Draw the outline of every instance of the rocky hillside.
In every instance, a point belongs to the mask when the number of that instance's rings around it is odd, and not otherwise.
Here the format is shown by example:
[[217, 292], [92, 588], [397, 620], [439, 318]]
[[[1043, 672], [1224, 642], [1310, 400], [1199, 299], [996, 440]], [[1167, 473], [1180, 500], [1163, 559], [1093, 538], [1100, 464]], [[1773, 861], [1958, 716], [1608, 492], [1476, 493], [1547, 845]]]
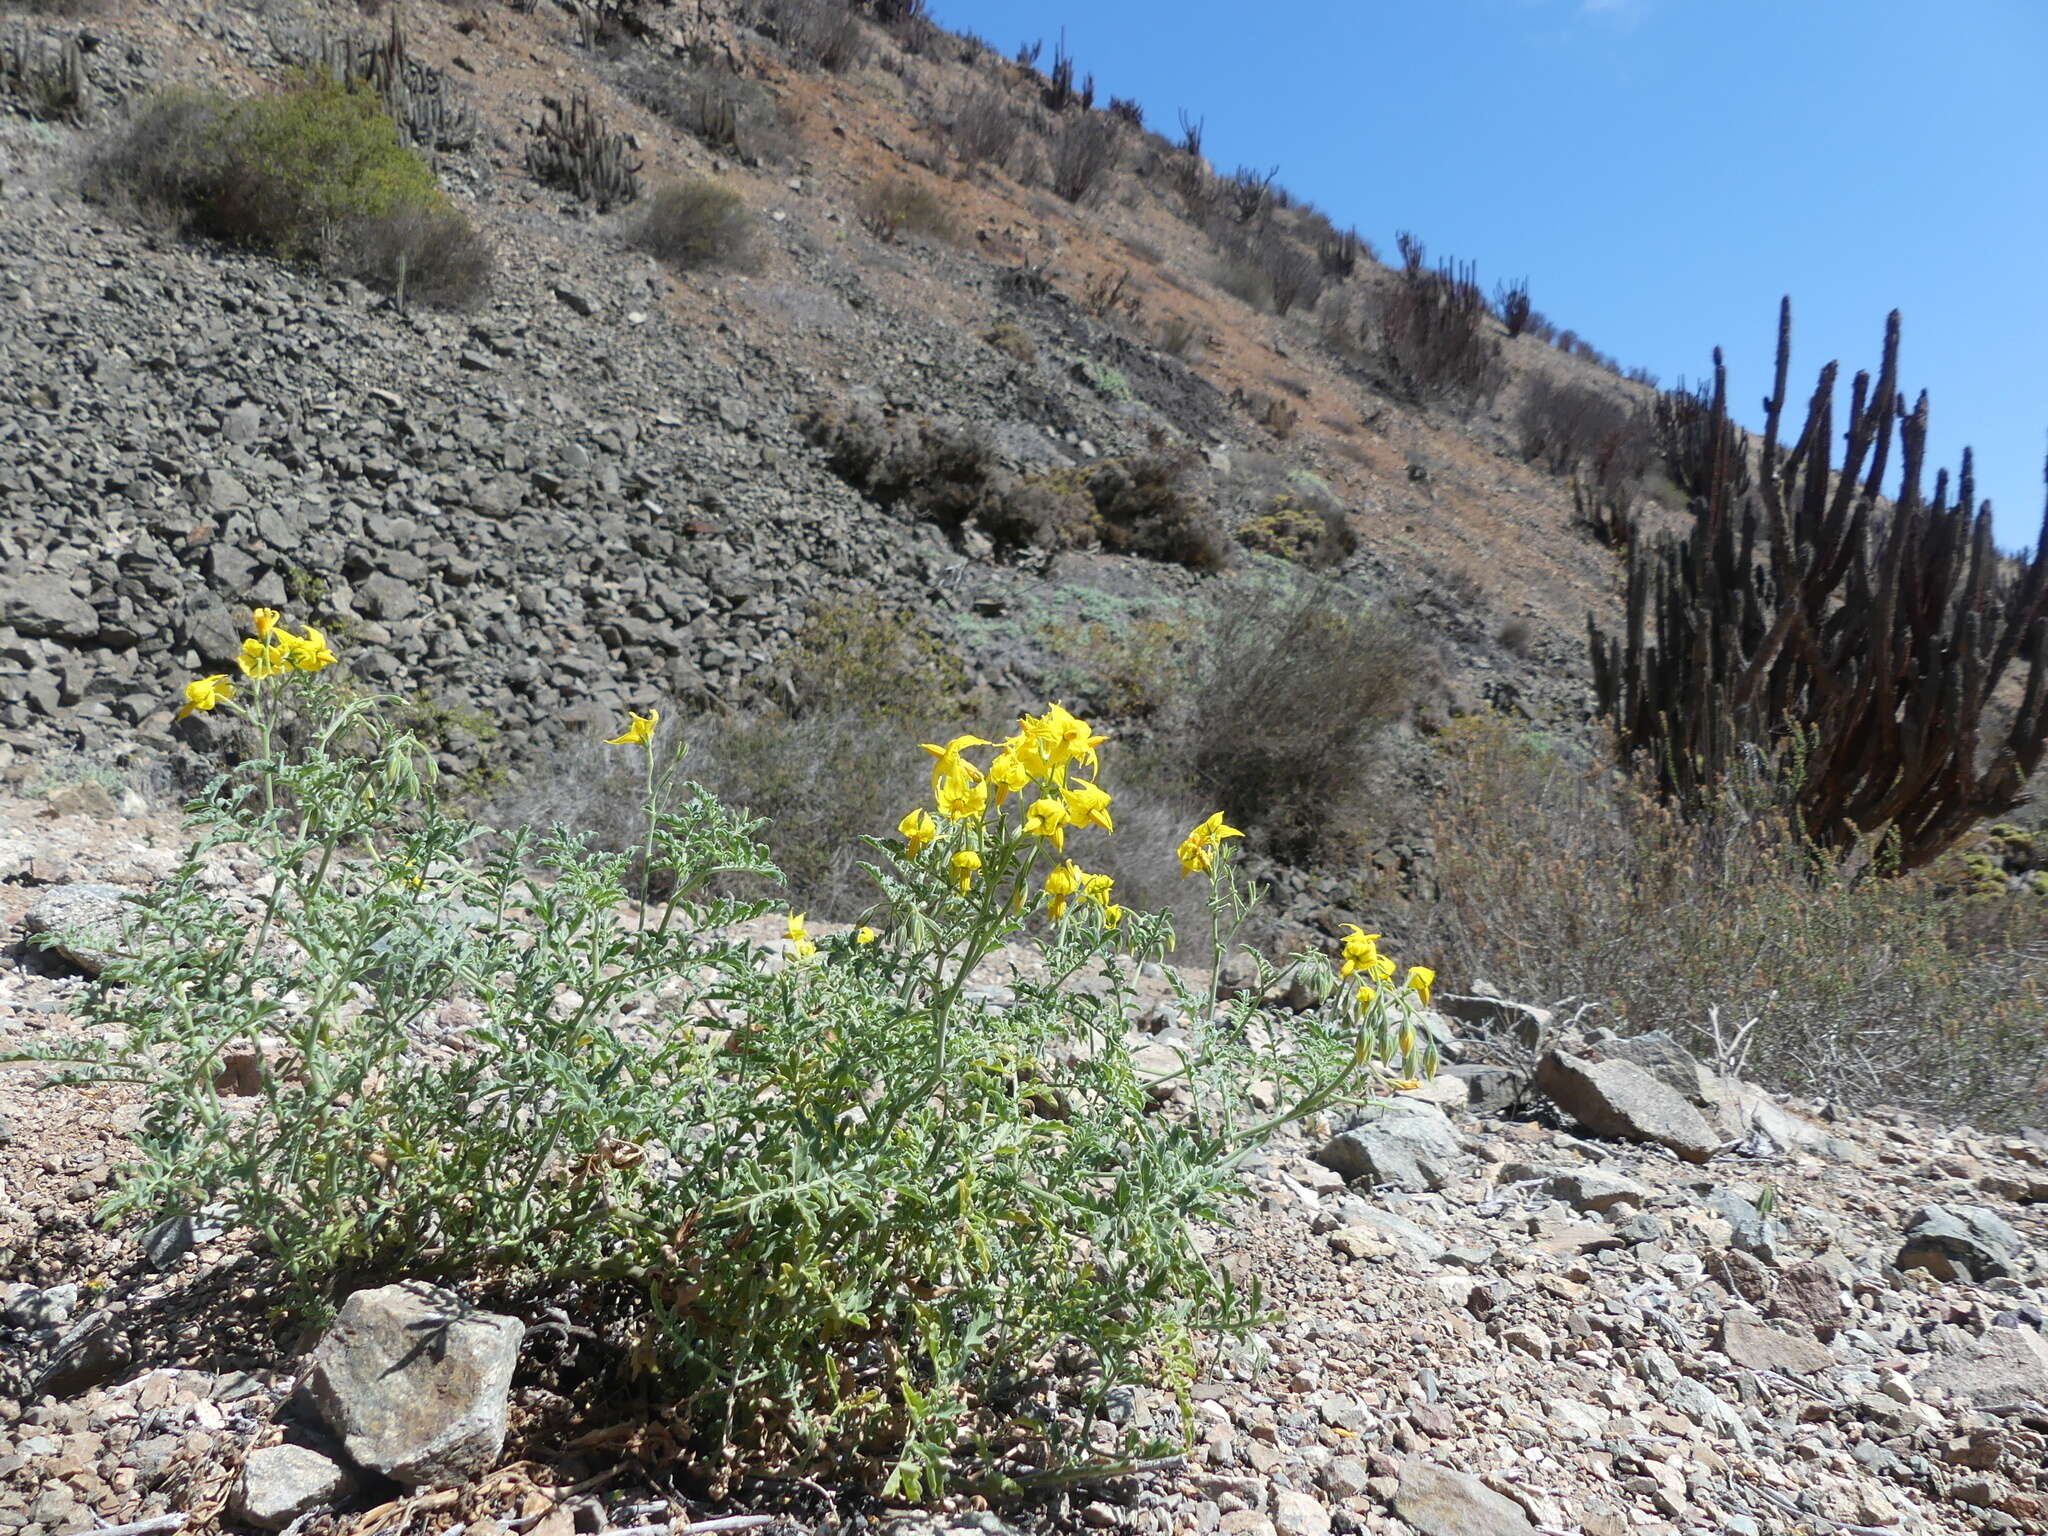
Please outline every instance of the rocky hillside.
[[[1127, 1475], [1048, 1489], [992, 1512], [971, 1496], [914, 1516], [814, 1486], [748, 1485], [714, 1508], [668, 1478], [656, 1428], [563, 1401], [548, 1385], [582, 1318], [478, 1312], [431, 1288], [364, 1289], [317, 1340], [281, 1324], [258, 1256], [198, 1216], [144, 1231], [101, 1228], [91, 1214], [131, 1146], [137, 1104], [126, 1089], [40, 1090], [19, 1070], [0, 1076], [0, 1529], [14, 1536], [289, 1528], [304, 1533], [823, 1531], [1124, 1531], [1152, 1536], [1679, 1536], [1824, 1531], [1869, 1536], [2048, 1531], [2048, 1132], [2003, 1137], [1821, 1103], [1786, 1103], [1690, 1058], [1664, 1035], [1619, 1039], [1495, 999], [1443, 998], [1452, 1063], [1435, 1082], [1388, 1105], [1293, 1128], [1243, 1173], [1244, 1204], [1203, 1236], [1215, 1264], [1263, 1287], [1276, 1318], [1205, 1359], [1190, 1402], [1194, 1447]], [[64, 954], [13, 950], [0, 977], [0, 1052], [62, 1036], [103, 943], [106, 899], [159, 881], [176, 858], [176, 828], [78, 793], [65, 806], [0, 802], [0, 920], [56, 934]], [[1136, 1060], [1170, 1073], [1183, 1026], [1157, 979], [1137, 978]], [[1173, 1441], [1182, 1420], [1169, 1395], [1141, 1390], [1113, 1400], [1111, 1415]], [[990, 963], [975, 996], [1000, 1010], [1041, 960], [1014, 950]], [[222, 1059], [223, 1102], [263, 1090], [268, 1059], [251, 1050]], [[256, 868], [216, 854], [211, 881], [224, 900], [253, 907]], [[764, 926], [752, 936], [767, 964], [787, 946]], [[1173, 1083], [1160, 1080], [1159, 1113], [1178, 1113]]]
[[[1340, 506], [1358, 541], [1343, 573], [1363, 591], [1411, 600], [1447, 651], [1449, 702], [1510, 697], [1545, 719], [1582, 719], [1582, 615], [1610, 601], [1611, 557], [1572, 523], [1560, 482], [1510, 449], [1517, 391], [1557, 374], [1628, 386], [1527, 336], [1504, 343], [1511, 374], [1489, 414], [1422, 408], [1379, 392], [1320, 344], [1314, 316], [1256, 311], [1218, 286], [1217, 253], [1173, 196], [1166, 141], [1134, 131], [1106, 188], [1078, 204], [946, 149], [956, 108], [977, 91], [1014, 103], [1028, 140], [1042, 77], [950, 39], [917, 43], [860, 22], [861, 62], [834, 74], [808, 63], [784, 29], [747, 27], [715, 2], [665, 9], [651, 35], [597, 41], [557, 6], [405, 7], [408, 46], [479, 125], [440, 173], [498, 255], [489, 300], [471, 314], [406, 311], [360, 285], [141, 227], [79, 196], [81, 161], [150, 90], [195, 81], [255, 90], [367, 23], [356, 7], [299, 0], [260, 7], [119, 3], [7, 22], [20, 59], [50, 61], [76, 42], [85, 86], [75, 112], [0, 117], [0, 401], [0, 749], [15, 773], [51, 742], [144, 760], [206, 745], [203, 721], [172, 729], [174, 685], [232, 655], [239, 611], [254, 603], [301, 606], [348, 639], [365, 679], [421, 699], [452, 766], [528, 755], [635, 700], [702, 706], [773, 693], [776, 653], [819, 599], [875, 591], [925, 611], [995, 689], [1031, 691], [1045, 667], [1023, 615], [1089, 601], [1112, 614], [1177, 602], [1194, 578], [1156, 560], [999, 551], [984, 537], [903, 522], [847, 487], [799, 430], [814, 407], [955, 422], [986, 434], [1009, 472], [1051, 475], [1165, 443], [1202, 452], [1201, 495], [1234, 526], [1260, 515], [1275, 486], [1312, 485]], [[603, 216], [533, 181], [524, 163], [548, 96], [573, 88], [630, 138], [645, 184], [713, 172], [741, 193], [759, 234], [754, 271], [677, 274], [623, 245], [628, 210]], [[773, 130], [743, 156], [721, 155], [650, 108], [702, 81], [712, 58], [731, 65]], [[865, 197], [903, 177], [944, 207], [940, 233], [902, 234], [861, 216]], [[1360, 300], [1387, 276], [1367, 258], [1344, 290]]]

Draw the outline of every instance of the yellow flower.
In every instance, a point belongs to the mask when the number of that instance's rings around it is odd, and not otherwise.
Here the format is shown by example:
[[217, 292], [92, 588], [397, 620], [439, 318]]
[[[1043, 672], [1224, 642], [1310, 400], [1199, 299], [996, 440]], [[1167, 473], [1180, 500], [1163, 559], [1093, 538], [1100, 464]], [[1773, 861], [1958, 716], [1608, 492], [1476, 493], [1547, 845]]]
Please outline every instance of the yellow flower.
[[1377, 933], [1365, 933], [1357, 924], [1347, 924], [1351, 934], [1343, 940], [1340, 979], [1368, 969], [1378, 957], [1376, 945], [1381, 935]]
[[876, 942], [879, 936], [876, 930], [872, 926], [862, 925], [856, 933], [856, 942], [861, 945], [870, 945]]
[[1044, 888], [1049, 898], [1048, 914], [1057, 921], [1065, 916], [1070, 899], [1082, 889], [1086, 878], [1072, 860], [1068, 860], [1054, 867], [1045, 877]]
[[1223, 840], [1244, 835], [1240, 830], [1224, 825], [1222, 813], [1217, 812], [1191, 830], [1178, 849], [1183, 878], [1194, 873], [1210, 873], [1213, 869], [1217, 850]]
[[1358, 987], [1357, 998], [1361, 1004], [1369, 1007], [1377, 996], [1377, 990], [1370, 982], [1361, 982]]
[[1410, 966], [1404, 984], [1409, 991], [1414, 994], [1425, 1007], [1429, 1004], [1436, 975], [1433, 969], [1422, 966]]
[[1397, 1037], [1397, 1047], [1404, 1057], [1412, 1053], [1416, 1043], [1416, 1035], [1412, 1025], [1404, 1024]]
[[975, 874], [982, 868], [982, 858], [974, 850], [962, 849], [953, 854], [950, 861], [950, 867], [959, 890], [964, 894], [968, 892]]
[[1367, 967], [1367, 972], [1375, 983], [1384, 984], [1392, 978], [1397, 968], [1395, 961], [1383, 955], [1375, 955]]
[[1115, 881], [1111, 875], [1097, 873], [1082, 875], [1082, 894], [1085, 899], [1094, 903], [1107, 914], [1111, 909], [1109, 897]]
[[978, 778], [970, 779], [964, 776], [949, 776], [940, 781], [935, 788], [937, 806], [941, 813], [956, 820], [977, 819], [983, 815], [988, 801], [988, 784]]
[[280, 642], [285, 652], [285, 660], [291, 667], [304, 672], [315, 672], [334, 664], [338, 659], [328, 646], [323, 631], [308, 623], [304, 637], [294, 636], [280, 628], [278, 632]]
[[650, 709], [647, 715], [643, 716], [629, 711], [629, 724], [620, 736], [607, 739], [606, 744], [621, 744], [650, 746], [659, 721], [659, 709]]
[[1124, 910], [1119, 904], [1105, 904], [1102, 909], [1105, 925], [1109, 929], [1115, 929], [1120, 923]]
[[253, 680], [261, 680], [287, 669], [288, 665], [283, 647], [254, 637], [243, 640], [236, 662], [241, 672]]
[[1016, 738], [1012, 738], [990, 765], [987, 774], [989, 783], [994, 786], [997, 804], [1001, 805], [1008, 796], [1025, 788], [1032, 780], [1030, 769], [1017, 750]]
[[898, 824], [897, 831], [909, 843], [909, 852], [912, 857], [919, 855], [938, 836], [938, 828], [932, 816], [921, 808], [911, 810]]
[[790, 943], [792, 956], [799, 961], [808, 960], [817, 953], [817, 945], [809, 937], [804, 914], [791, 914], [786, 918], [785, 939]]
[[953, 738], [943, 746], [932, 744], [923, 744], [921, 749], [933, 755], [935, 761], [932, 773], [932, 790], [935, 800], [939, 794], [942, 780], [957, 779], [972, 782], [982, 777], [980, 772], [960, 754], [968, 747], [992, 745], [984, 739], [969, 735], [961, 735]]
[[234, 690], [226, 674], [215, 674], [197, 679], [187, 684], [183, 691], [184, 703], [177, 713], [177, 719], [183, 719], [195, 712], [207, 712], [233, 696]]
[[1049, 840], [1056, 851], [1063, 851], [1066, 820], [1066, 808], [1060, 801], [1047, 796], [1036, 801], [1027, 809], [1022, 829], [1027, 834]]
[[1112, 797], [1095, 783], [1084, 781], [1077, 781], [1062, 790], [1066, 813], [1070, 822], [1078, 828], [1094, 825], [1109, 833], [1115, 830], [1109, 811]]
[[261, 639], [268, 640], [272, 632], [278, 625], [281, 619], [280, 611], [267, 607], [260, 607], [253, 610], [252, 618], [255, 635]]
[[1080, 763], [1094, 773], [1098, 766], [1096, 749], [1109, 738], [1093, 733], [1090, 727], [1057, 704], [1052, 704], [1042, 716], [1021, 716], [1019, 735], [1016, 739], [1018, 753], [1035, 777], [1052, 784], [1063, 783], [1066, 769], [1070, 763]]

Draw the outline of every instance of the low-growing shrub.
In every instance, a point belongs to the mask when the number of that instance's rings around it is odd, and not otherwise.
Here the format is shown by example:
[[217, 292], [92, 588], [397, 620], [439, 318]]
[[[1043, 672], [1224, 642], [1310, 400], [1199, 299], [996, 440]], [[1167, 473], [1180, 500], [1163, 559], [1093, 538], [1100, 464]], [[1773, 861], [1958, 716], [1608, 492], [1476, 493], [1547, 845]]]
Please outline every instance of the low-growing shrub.
[[1218, 571], [1230, 563], [1230, 540], [1215, 512], [1201, 496], [1194, 475], [1200, 457], [1190, 450], [1159, 449], [1125, 459], [1108, 459], [1086, 467], [1085, 486], [1097, 514], [1102, 544], [1109, 550], [1177, 563], [1197, 571]]
[[1330, 501], [1283, 492], [1238, 525], [1237, 541], [1253, 550], [1313, 568], [1327, 568], [1342, 564], [1357, 548], [1357, 537], [1343, 509]]
[[[389, 1278], [435, 1279], [516, 1311], [574, 1310], [582, 1401], [641, 1400], [691, 1474], [723, 1490], [736, 1475], [845, 1475], [896, 1501], [935, 1498], [954, 1482], [1135, 1454], [1133, 1439], [1095, 1432], [1111, 1394], [1140, 1382], [1186, 1392], [1202, 1337], [1250, 1327], [1260, 1308], [1205, 1264], [1194, 1228], [1238, 1196], [1238, 1166], [1285, 1124], [1435, 1066], [1416, 1023], [1430, 982], [1342, 987], [1324, 955], [1296, 962], [1318, 1005], [1299, 1014], [1180, 988], [1188, 1030], [1168, 1079], [1150, 1084], [1128, 1029], [1136, 964], [1163, 954], [1170, 931], [1073, 863], [1102, 847], [1114, 798], [1093, 785], [1105, 739], [1056, 706], [993, 746], [966, 735], [860, 760], [859, 773], [898, 786], [901, 834], [869, 843], [874, 901], [860, 932], [820, 939], [793, 913], [772, 959], [733, 929], [769, 909], [708, 894], [723, 875], [774, 876], [746, 820], [680, 776], [674, 726], [636, 715], [611, 746], [643, 775], [643, 859], [671, 894], [633, 900], [629, 859], [562, 832], [516, 828], [495, 842], [443, 809], [417, 743], [386, 728], [378, 708], [286, 663], [283, 673], [193, 683], [190, 710], [246, 710], [266, 745], [197, 798], [190, 858], [135, 907], [119, 960], [82, 1006], [87, 1031], [29, 1054], [141, 1095], [137, 1154], [104, 1214], [113, 1219], [207, 1218], [244, 1231], [301, 1318], [317, 1323], [343, 1290]], [[1183, 835], [1174, 861], [1204, 884], [1226, 945], [1248, 906], [1220, 816]], [[988, 1007], [966, 985], [979, 963], [1030, 926], [1043, 931], [1044, 975], [1016, 975], [1007, 1007]], [[268, 872], [253, 912], [219, 898], [208, 864], [229, 847]], [[224, 1050], [255, 1053], [263, 1091], [229, 1103], [214, 1088]], [[287, 711], [306, 719], [304, 752], [275, 756], [269, 728]], [[1252, 1082], [1270, 1084], [1264, 1112], [1245, 1101]]]
[[782, 109], [772, 92], [760, 82], [721, 66], [688, 68], [648, 56], [637, 56], [623, 80], [625, 90], [634, 100], [713, 150], [749, 165], [773, 164], [792, 157], [794, 138]]
[[797, 61], [840, 75], [860, 64], [867, 55], [867, 44], [858, 20], [844, 0], [756, 0], [752, 10]]
[[1218, 288], [1236, 298], [1255, 311], [1263, 313], [1274, 309], [1274, 295], [1272, 278], [1260, 264], [1241, 255], [1225, 254], [1211, 271], [1211, 279]]
[[1037, 361], [1037, 349], [1028, 332], [1014, 321], [999, 322], [984, 333], [982, 338], [985, 343], [1008, 356], [1018, 363], [1029, 366]]
[[660, 186], [647, 200], [629, 228], [629, 243], [677, 269], [720, 268], [748, 270], [756, 263], [757, 253], [753, 219], [738, 193], [713, 179], [696, 179]]
[[1053, 133], [1049, 153], [1049, 184], [1055, 193], [1069, 203], [1080, 204], [1099, 194], [1119, 161], [1121, 138], [1114, 121], [1102, 115], [1085, 111], [1060, 123]]
[[2036, 1120], [2048, 1079], [2048, 903], [2019, 899], [1988, 905], [1949, 899], [1939, 868], [1911, 876], [1855, 875], [1855, 862], [1816, 848], [1775, 808], [1783, 794], [1769, 783], [1745, 785], [1688, 823], [1629, 780], [1496, 719], [1463, 724], [1447, 738], [1447, 787], [1432, 823], [1441, 896], [1420, 939], [1445, 957], [1446, 977], [1461, 985], [1480, 975], [1512, 997], [1595, 1004], [1594, 1020], [1633, 1030], [1668, 1028], [1712, 1059], [1717, 1015], [1724, 1041], [1753, 1019], [1748, 1073], [1782, 1089], [1860, 1106], [1890, 1103], [1994, 1128]]
[[214, 236], [269, 250], [287, 258], [315, 258], [332, 270], [406, 291], [430, 302], [460, 307], [482, 297], [494, 265], [488, 247], [441, 192], [426, 161], [402, 144], [396, 127], [370, 91], [316, 82], [269, 96], [238, 100], [211, 93], [176, 90], [150, 100], [124, 130], [100, 148], [86, 174], [89, 192]]
[[[1174, 732], [1184, 756], [1185, 781], [1216, 802], [1280, 857], [1308, 861], [1339, 850], [1355, 822], [1384, 731], [1405, 715], [1434, 666], [1428, 644], [1408, 621], [1382, 606], [1368, 604], [1330, 579], [1246, 577], [1213, 597], [1191, 698], [1200, 702]], [[1256, 719], [1257, 729], [1243, 730], [1241, 722]]]
[[982, 86], [956, 100], [939, 129], [943, 140], [968, 168], [1006, 163], [1021, 127], [1015, 111], [1001, 92]]
[[1618, 485], [1639, 480], [1649, 467], [1654, 451], [1650, 423], [1643, 411], [1611, 390], [1604, 390], [1534, 372], [1516, 418], [1525, 460], [1540, 460], [1553, 474], [1568, 475], [1584, 466], [1598, 485]]
[[950, 242], [958, 235], [945, 203], [927, 184], [905, 177], [894, 177], [868, 185], [860, 198], [860, 218], [864, 227], [879, 240], [891, 244], [906, 234]]

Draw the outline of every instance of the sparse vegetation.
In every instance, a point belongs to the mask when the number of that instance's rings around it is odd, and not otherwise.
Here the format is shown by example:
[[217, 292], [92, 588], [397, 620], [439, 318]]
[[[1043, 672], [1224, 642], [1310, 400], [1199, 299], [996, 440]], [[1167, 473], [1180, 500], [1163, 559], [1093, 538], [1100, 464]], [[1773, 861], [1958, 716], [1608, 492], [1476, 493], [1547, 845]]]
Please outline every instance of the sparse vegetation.
[[1525, 459], [1542, 462], [1553, 474], [1569, 475], [1584, 465], [1597, 485], [1621, 484], [1642, 478], [1653, 456], [1650, 425], [1642, 411], [1618, 393], [1541, 372], [1532, 374], [1516, 419]]
[[713, 180], [703, 179], [667, 184], [657, 189], [634, 220], [628, 236], [631, 243], [677, 269], [722, 268], [745, 270], [756, 261], [756, 249], [753, 220], [740, 196], [730, 188]]
[[1625, 777], [1574, 758], [1552, 740], [1520, 734], [1507, 721], [1471, 719], [1450, 734], [1448, 788], [1432, 820], [1442, 901], [1430, 908], [1428, 932], [1416, 935], [1458, 983], [1478, 975], [1515, 997], [1592, 1003], [1608, 1027], [1669, 1029], [1710, 1057], [1714, 1047], [1710, 1008], [1730, 1030], [1757, 1019], [1750, 1074], [1785, 1089], [1854, 1105], [1897, 1104], [1984, 1126], [2011, 1126], [2035, 1117], [2048, 1083], [2048, 903], [2020, 898], [1973, 906], [1942, 895], [1943, 870], [1891, 879], [1865, 873], [1805, 840], [1781, 806], [1790, 787], [1752, 780], [1728, 785], [1689, 822]]
[[883, 243], [893, 243], [907, 234], [948, 242], [956, 238], [956, 230], [945, 203], [934, 190], [921, 181], [899, 176], [872, 183], [863, 193], [859, 204], [862, 226]]
[[1084, 112], [1062, 121], [1052, 136], [1049, 161], [1049, 177], [1052, 190], [1069, 203], [1081, 204], [1100, 194], [1120, 157], [1120, 138], [1113, 120], [1091, 112]]
[[330, 270], [371, 281], [431, 303], [460, 308], [482, 299], [494, 265], [487, 245], [440, 191], [430, 167], [404, 144], [374, 95], [328, 82], [240, 101], [206, 92], [170, 92], [155, 98], [98, 150], [86, 179], [94, 195], [212, 236], [272, 251], [287, 259], [315, 259]]
[[1029, 333], [1013, 321], [1001, 321], [982, 334], [985, 343], [1028, 368], [1037, 361], [1037, 349]]
[[1472, 269], [1447, 261], [1432, 269], [1424, 264], [1422, 244], [1403, 234], [1404, 267], [1400, 280], [1391, 285], [1378, 306], [1376, 343], [1379, 360], [1397, 386], [1417, 400], [1439, 398], [1470, 404], [1492, 399], [1506, 376], [1498, 342], [1490, 332], [1491, 316]]
[[[1216, 597], [1205, 632], [1193, 695], [1201, 707], [1179, 726], [1185, 781], [1213, 800], [1279, 858], [1309, 860], [1341, 850], [1355, 825], [1385, 729], [1404, 716], [1433, 666], [1427, 644], [1408, 622], [1383, 607], [1370, 606], [1333, 580], [1245, 578]], [[1257, 717], [1261, 729], [1245, 732], [1233, 723]]]

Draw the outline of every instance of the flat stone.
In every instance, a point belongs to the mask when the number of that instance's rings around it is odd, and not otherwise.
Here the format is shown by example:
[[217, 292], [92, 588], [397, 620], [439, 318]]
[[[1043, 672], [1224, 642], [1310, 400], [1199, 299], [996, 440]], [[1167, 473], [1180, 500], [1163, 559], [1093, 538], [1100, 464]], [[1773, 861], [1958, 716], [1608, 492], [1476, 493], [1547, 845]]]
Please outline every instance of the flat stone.
[[1616, 1058], [1596, 1062], [1555, 1050], [1539, 1062], [1536, 1085], [1575, 1120], [1596, 1134], [1661, 1144], [1687, 1161], [1706, 1162], [1723, 1144], [1700, 1113], [1671, 1087], [1634, 1063]]
[[1926, 1398], [1956, 1398], [1976, 1408], [1990, 1408], [2021, 1401], [2048, 1401], [2048, 1341], [2034, 1329], [2023, 1327], [1991, 1327], [1981, 1336], [1934, 1359], [1914, 1374], [1914, 1386]]
[[1727, 1314], [1721, 1325], [1719, 1347], [1733, 1364], [1746, 1369], [1779, 1371], [1797, 1375], [1810, 1374], [1836, 1365], [1835, 1357], [1824, 1345], [1772, 1327], [1738, 1312]]
[[233, 1491], [230, 1510], [240, 1520], [266, 1530], [280, 1530], [301, 1516], [340, 1503], [356, 1490], [357, 1480], [350, 1471], [323, 1454], [304, 1446], [283, 1444], [252, 1451], [247, 1457]]
[[1646, 1187], [1631, 1180], [1590, 1170], [1564, 1170], [1552, 1175], [1543, 1185], [1543, 1193], [1570, 1205], [1577, 1211], [1603, 1214], [1620, 1205], [1642, 1206], [1653, 1193]]
[[1536, 1529], [1520, 1505], [1486, 1487], [1476, 1478], [1422, 1460], [1403, 1462], [1393, 1500], [1394, 1513], [1421, 1536], [1535, 1536]]
[[100, 624], [93, 606], [72, 592], [68, 580], [50, 571], [28, 571], [0, 580], [0, 627], [11, 628], [23, 636], [87, 639], [97, 633]]
[[50, 950], [89, 976], [98, 976], [118, 958], [134, 916], [131, 891], [118, 886], [90, 883], [57, 886], [44, 893], [30, 908], [21, 921], [26, 934], [45, 937]]
[[413, 1488], [459, 1484], [491, 1468], [500, 1453], [507, 1430], [508, 1393], [524, 1329], [515, 1318], [473, 1310], [454, 1293], [418, 1283], [402, 1283], [353, 1293], [314, 1350], [305, 1383], [313, 1404], [354, 1463]]

